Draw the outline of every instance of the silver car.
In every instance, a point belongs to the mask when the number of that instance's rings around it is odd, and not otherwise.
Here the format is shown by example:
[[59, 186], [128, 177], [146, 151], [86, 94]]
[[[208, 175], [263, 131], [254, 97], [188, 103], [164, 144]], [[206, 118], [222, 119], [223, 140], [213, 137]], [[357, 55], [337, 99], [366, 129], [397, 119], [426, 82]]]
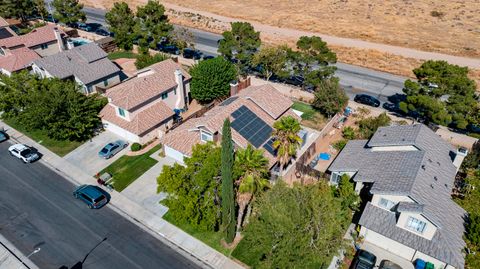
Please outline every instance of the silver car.
[[117, 140], [117, 141], [110, 143], [109, 143], [105, 146], [102, 149], [98, 154], [99, 156], [103, 158], [108, 159], [112, 157], [120, 151], [128, 146], [128, 142], [121, 140]]

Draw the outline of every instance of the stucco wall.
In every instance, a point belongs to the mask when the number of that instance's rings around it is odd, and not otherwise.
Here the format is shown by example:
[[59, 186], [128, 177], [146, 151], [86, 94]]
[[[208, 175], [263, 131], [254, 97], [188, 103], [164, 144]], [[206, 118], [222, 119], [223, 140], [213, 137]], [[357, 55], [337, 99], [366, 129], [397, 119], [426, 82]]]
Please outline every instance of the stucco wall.
[[42, 57], [45, 57], [50, 56], [59, 52], [60, 52], [60, 50], [57, 41], [53, 41], [49, 43], [46, 43], [48, 48], [42, 49], [40, 45], [38, 46], [31, 47], [34, 51]]
[[380, 147], [373, 147], [372, 146], [371, 151], [419, 151], [417, 150], [419, 149], [414, 146], [384, 146]]
[[[107, 89], [111, 87], [120, 83], [120, 76], [118, 73], [117, 75], [110, 77], [109, 77], [106, 79], [98, 82], [94, 84], [90, 84], [88, 85], [92, 88], [91, 89], [89, 93], [96, 93], [97, 91], [96, 87], [98, 87], [102, 89]], [[107, 81], [107, 85], [105, 87], [104, 81]]]
[[[433, 223], [424, 217], [422, 215], [408, 212], [402, 212], [399, 217], [397, 221], [397, 226], [415, 234], [423, 237], [430, 240], [432, 239], [435, 233], [437, 228], [436, 227]], [[425, 230], [421, 233], [416, 232], [406, 228], [407, 221], [410, 216], [422, 221], [426, 223], [426, 225]]]
[[371, 230], [361, 227], [361, 234], [363, 235], [366, 242], [369, 242], [397, 255], [403, 258], [408, 260], [412, 260], [412, 258], [415, 254], [415, 250], [398, 242], [384, 236]]

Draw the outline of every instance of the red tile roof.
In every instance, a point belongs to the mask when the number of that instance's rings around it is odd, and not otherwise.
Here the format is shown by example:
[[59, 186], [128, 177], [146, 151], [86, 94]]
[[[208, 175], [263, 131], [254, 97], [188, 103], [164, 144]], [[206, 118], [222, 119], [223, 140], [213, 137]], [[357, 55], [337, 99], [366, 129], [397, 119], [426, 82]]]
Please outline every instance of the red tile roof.
[[180, 69], [184, 77], [184, 81], [188, 81], [191, 77], [179, 64], [170, 59], [163, 61], [155, 64], [149, 67], [139, 71], [137, 76], [107, 90], [106, 95], [113, 104], [124, 109], [129, 110], [142, 104], [153, 98], [158, 97], [164, 92], [172, 88], [177, 86], [174, 73], [178, 69]]
[[[271, 126], [279, 117], [289, 115], [301, 120], [290, 108], [293, 103], [290, 99], [284, 96], [271, 85], [262, 85], [260, 86], [250, 86], [240, 92], [236, 100], [225, 106], [217, 106], [212, 109], [199, 118], [190, 120], [168, 133], [162, 138], [162, 142], [166, 145], [189, 156], [192, 154], [192, 146], [201, 142], [199, 128], [204, 128], [213, 134], [220, 133], [225, 119], [228, 118], [232, 121], [231, 113], [242, 106], [245, 106], [266, 123]], [[241, 135], [232, 128], [232, 140], [239, 146], [244, 148], [248, 145], [248, 141]], [[269, 160], [270, 166], [276, 162], [275, 157], [265, 150], [265, 155]]]
[[0, 27], [4, 27], [9, 26], [9, 23], [2, 17], [0, 17]]
[[21, 70], [31, 65], [33, 61], [41, 58], [38, 54], [32, 50], [24, 47], [12, 50], [6, 50], [6, 55], [2, 56], [0, 54], [0, 68], [8, 71], [13, 72]]
[[174, 112], [162, 101], [160, 100], [155, 102], [136, 112], [130, 113], [130, 117], [131, 121], [127, 121], [116, 114], [115, 107], [110, 104], [110, 103], [105, 106], [100, 113], [100, 117], [104, 120], [111, 123], [116, 125], [134, 134], [141, 136], [147, 133], [151, 130], [156, 127], [164, 121], [173, 116]]
[[56, 40], [55, 34], [54, 32], [56, 28], [60, 33], [60, 34], [65, 35], [65, 34], [62, 30], [58, 29], [56, 25], [52, 24], [48, 24], [48, 25], [34, 29], [31, 32], [24, 35], [15, 36], [3, 39], [0, 39], [0, 46], [10, 48], [20, 46], [24, 46], [29, 48], [32, 47], [37, 46], [41, 44], [48, 43]]

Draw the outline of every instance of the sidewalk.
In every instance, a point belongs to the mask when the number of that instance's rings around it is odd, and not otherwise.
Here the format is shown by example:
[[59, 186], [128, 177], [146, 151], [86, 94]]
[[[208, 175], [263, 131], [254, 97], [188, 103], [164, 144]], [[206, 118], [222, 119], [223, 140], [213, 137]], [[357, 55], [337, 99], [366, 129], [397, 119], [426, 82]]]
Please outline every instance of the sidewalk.
[[0, 268], [5, 269], [39, 269], [35, 264], [26, 257], [12, 244], [5, 238], [0, 234]]
[[[232, 269], [244, 267], [228, 258], [199, 240], [191, 236], [175, 226], [169, 223], [157, 215], [147, 210], [140, 205], [132, 201], [120, 193], [114, 191], [109, 194], [111, 194], [111, 200], [109, 204], [111, 208], [139, 222], [152, 231], [158, 234], [169, 243], [174, 245], [203, 263], [205, 268], [227, 268]], [[53, 153], [38, 143], [7, 125], [0, 120], [0, 126], [4, 126], [5, 130], [10, 135], [11, 140], [26, 144], [35, 147], [43, 156], [40, 161], [77, 185], [86, 184], [90, 184], [97, 185], [96, 180], [91, 176], [67, 161]]]

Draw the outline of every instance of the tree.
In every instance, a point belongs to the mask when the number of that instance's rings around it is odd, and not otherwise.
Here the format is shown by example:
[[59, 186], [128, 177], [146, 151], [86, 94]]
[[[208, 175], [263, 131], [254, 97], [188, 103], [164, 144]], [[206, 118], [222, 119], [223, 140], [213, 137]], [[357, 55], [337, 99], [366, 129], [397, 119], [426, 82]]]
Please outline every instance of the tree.
[[253, 56], [258, 50], [261, 44], [260, 33], [255, 31], [254, 27], [249, 22], [233, 22], [231, 25], [231, 30], [223, 32], [223, 39], [221, 39], [219, 43], [218, 52], [227, 59], [231, 61], [235, 59], [238, 70], [241, 75], [246, 75], [249, 67], [251, 66]]
[[192, 77], [191, 86], [191, 91], [192, 97], [202, 103], [207, 103], [216, 99], [228, 96], [230, 91], [230, 82], [234, 81], [237, 77], [237, 73], [233, 64], [221, 57], [202, 61], [191, 68], [190, 73]]
[[350, 208], [352, 210], [356, 210], [358, 206], [359, 201], [360, 201], [359, 197], [355, 191], [354, 184], [351, 180], [350, 176], [346, 175], [348, 174], [343, 174], [341, 177], [337, 187], [335, 191], [335, 196], [341, 199], [341, 203], [343, 208], [346, 209]]
[[79, 21], [86, 22], [86, 15], [83, 11], [83, 4], [79, 4], [79, 0], [54, 0], [52, 3], [55, 9], [53, 17], [63, 23], [68, 24], [74, 23]]
[[448, 125], [453, 124], [460, 129], [466, 129], [469, 124], [479, 124], [479, 120], [478, 113], [480, 105], [476, 93], [476, 86], [474, 81], [468, 78], [468, 68], [449, 64], [445, 61], [432, 61], [431, 60], [423, 63], [420, 67], [413, 70], [418, 82], [407, 80], [404, 85], [404, 91], [407, 96], [406, 101], [400, 103], [400, 109], [406, 113], [412, 111], [418, 112], [423, 117], [427, 120], [442, 125]]
[[278, 46], [276, 47], [263, 47], [261, 50], [254, 54], [252, 61], [252, 66], [260, 66], [263, 75], [266, 79], [268, 81], [273, 74], [279, 74], [283, 72], [286, 64], [287, 58], [287, 46]]
[[109, 26], [109, 31], [113, 32], [115, 41], [118, 47], [125, 50], [131, 50], [133, 47], [133, 42], [135, 35], [135, 26], [136, 24], [134, 15], [132, 11], [129, 7], [127, 3], [123, 2], [115, 2], [113, 8], [107, 12], [105, 16], [106, 20]]
[[247, 215], [245, 218], [245, 222], [247, 222], [252, 210], [251, 204], [257, 195], [270, 186], [267, 178], [268, 174], [268, 159], [265, 158], [262, 150], [255, 149], [250, 144], [244, 149], [239, 149], [236, 154], [235, 165], [235, 174], [238, 179], [235, 184], [237, 185], [237, 191], [236, 198], [238, 206], [237, 227], [237, 236], [239, 236], [242, 225], [244, 222], [244, 213], [248, 205]]
[[158, 186], [156, 192], [163, 192], [167, 193], [167, 197], [161, 202], [169, 208], [169, 214], [181, 223], [186, 223], [201, 231], [217, 231], [221, 221], [221, 167], [218, 165], [221, 161], [221, 149], [212, 143], [194, 145], [192, 152], [192, 157], [184, 159], [185, 166], [177, 164], [170, 166], [164, 166], [162, 172], [157, 179]]
[[36, 13], [35, 3], [31, 0], [2, 0], [0, 3], [0, 16], [8, 18], [15, 18], [19, 19], [23, 22], [27, 21], [27, 17]]
[[228, 118], [224, 122], [222, 130], [221, 174], [222, 178], [222, 224], [225, 231], [225, 239], [227, 243], [231, 243], [233, 241], [235, 234], [235, 201], [233, 183], [233, 175], [234, 155], [232, 139], [231, 135], [230, 122]]
[[302, 139], [297, 135], [301, 128], [300, 123], [294, 117], [290, 116], [284, 116], [274, 123], [274, 130], [272, 135], [276, 141], [273, 142], [273, 146], [277, 151], [277, 158], [280, 168], [284, 169], [289, 163], [292, 157], [295, 157], [297, 150], [301, 147]]
[[342, 135], [344, 139], [350, 140], [355, 139], [356, 135], [355, 130], [351, 127], [350, 126], [346, 126], [342, 131]]
[[176, 45], [179, 49], [183, 51], [186, 48], [194, 48], [195, 44], [195, 38], [192, 32], [186, 28], [181, 27], [177, 27], [176, 29], [175, 27], [171, 35], [171, 42]]
[[383, 113], [376, 117], [370, 117], [363, 119], [362, 119], [357, 122], [359, 127], [358, 131], [358, 135], [360, 139], [368, 139], [372, 137], [379, 127], [387, 126], [390, 125], [391, 121], [390, 117], [385, 113]]
[[80, 86], [73, 81], [64, 81], [52, 78], [44, 79], [31, 75], [26, 72], [14, 73], [10, 78], [6, 77], [2, 77], [3, 85], [0, 86], [0, 108], [5, 112], [2, 116], [7, 118], [14, 119], [20, 123], [28, 130], [42, 130], [46, 132], [49, 137], [58, 140], [68, 140], [83, 141], [93, 136], [96, 129], [102, 125], [98, 113], [106, 103], [106, 99], [95, 96], [85, 96], [80, 91]]
[[287, 186], [284, 182], [280, 181], [274, 185], [271, 189], [258, 198], [255, 204], [257, 210], [252, 216], [251, 222], [245, 229], [242, 239], [232, 255], [253, 268], [327, 268], [333, 258], [344, 245], [343, 236], [350, 222], [349, 212], [342, 208], [340, 200], [334, 197], [327, 183], [323, 182], [304, 186], [296, 184], [292, 187]]
[[135, 63], [135, 67], [138, 69], [142, 69], [149, 66], [154, 64], [165, 60], [170, 58], [170, 56], [166, 54], [162, 53], [157, 53], [153, 55], [153, 56], [148, 53], [144, 54], [140, 54], [136, 59]]
[[480, 214], [476, 213], [473, 213], [469, 215], [468, 221], [466, 227], [466, 238], [474, 245], [478, 247], [480, 247]]
[[314, 99], [312, 105], [322, 113], [328, 117], [330, 117], [337, 113], [342, 111], [348, 103], [348, 97], [343, 89], [339, 85], [337, 78], [329, 78], [331, 79], [319, 81], [316, 87], [314, 94]]
[[47, 17], [49, 13], [47, 9], [46, 10], [45, 1], [43, 0], [33, 0], [35, 12], [39, 15], [40, 15], [43, 20]]
[[159, 3], [158, 0], [149, 0], [145, 6], [138, 6], [136, 15], [137, 19], [137, 34], [140, 36], [139, 45], [140, 48], [143, 53], [148, 52], [148, 48], [156, 48], [157, 44], [161, 42], [162, 38], [166, 38], [170, 33], [173, 29], [173, 26], [168, 22], [168, 18], [165, 14], [165, 10], [164, 6]]

